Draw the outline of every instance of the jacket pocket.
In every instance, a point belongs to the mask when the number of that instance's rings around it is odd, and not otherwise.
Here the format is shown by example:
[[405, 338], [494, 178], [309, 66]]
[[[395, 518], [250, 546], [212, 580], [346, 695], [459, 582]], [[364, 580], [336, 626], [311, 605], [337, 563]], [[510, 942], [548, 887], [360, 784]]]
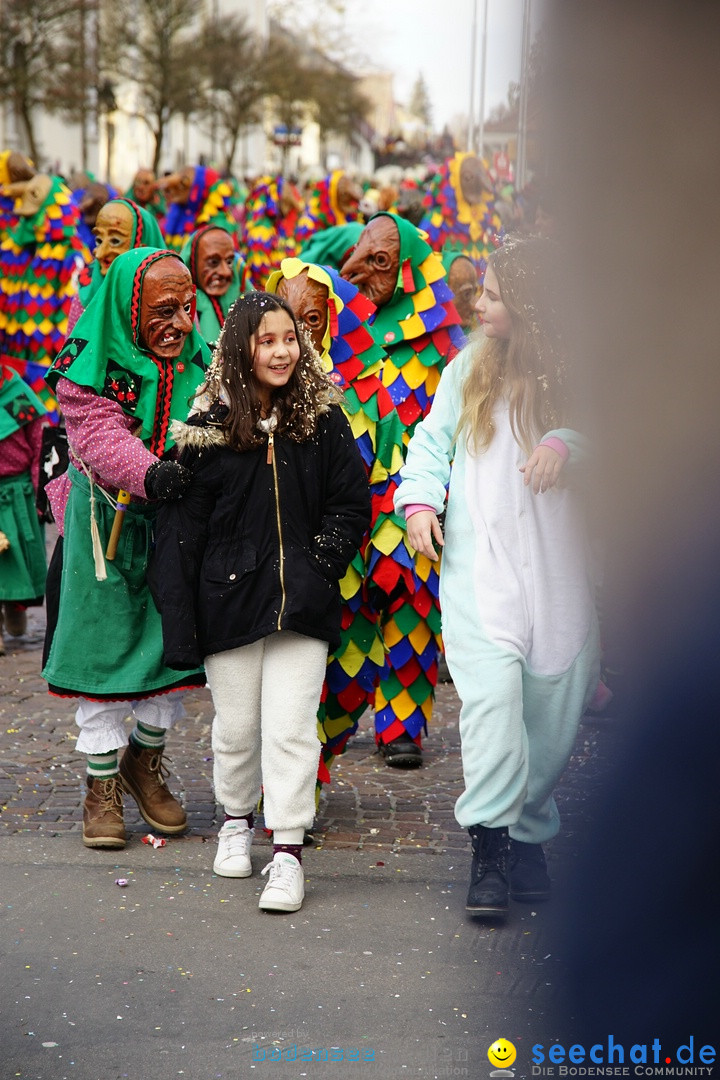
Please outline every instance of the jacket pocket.
[[204, 578], [209, 585], [226, 588], [231, 587], [242, 579], [246, 574], [255, 570], [257, 563], [257, 550], [251, 545], [240, 546], [236, 545], [219, 545], [207, 551], [204, 563]]

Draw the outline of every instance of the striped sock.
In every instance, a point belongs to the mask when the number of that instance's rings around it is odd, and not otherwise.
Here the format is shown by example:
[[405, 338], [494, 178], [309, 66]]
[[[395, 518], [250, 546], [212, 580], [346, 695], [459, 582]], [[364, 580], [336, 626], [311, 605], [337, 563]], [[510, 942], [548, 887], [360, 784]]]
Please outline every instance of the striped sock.
[[165, 744], [166, 731], [162, 728], [156, 728], [136, 720], [136, 725], [130, 736], [131, 741], [137, 746], [149, 749], [162, 749]]
[[88, 754], [86, 766], [87, 775], [102, 779], [106, 779], [118, 774], [118, 752], [116, 750], [101, 754]]

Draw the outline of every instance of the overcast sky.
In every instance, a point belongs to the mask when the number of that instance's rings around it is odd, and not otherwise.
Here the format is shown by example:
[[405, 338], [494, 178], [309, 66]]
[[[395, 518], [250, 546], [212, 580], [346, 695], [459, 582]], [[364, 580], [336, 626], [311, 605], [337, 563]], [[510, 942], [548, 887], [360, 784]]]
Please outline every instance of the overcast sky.
[[[474, 0], [346, 0], [345, 20], [360, 49], [380, 68], [395, 72], [395, 100], [407, 104], [418, 73], [422, 72], [432, 100], [434, 126], [439, 129], [457, 113], [469, 113], [472, 28]], [[485, 113], [506, 99], [509, 82], [519, 80], [521, 56], [523, 0], [487, 0], [488, 7], [485, 94]], [[477, 0], [477, 64], [479, 73], [484, 0]], [[540, 18], [541, 0], [532, 0], [531, 8], [533, 29]], [[481, 80], [476, 76], [476, 114], [479, 107]]]

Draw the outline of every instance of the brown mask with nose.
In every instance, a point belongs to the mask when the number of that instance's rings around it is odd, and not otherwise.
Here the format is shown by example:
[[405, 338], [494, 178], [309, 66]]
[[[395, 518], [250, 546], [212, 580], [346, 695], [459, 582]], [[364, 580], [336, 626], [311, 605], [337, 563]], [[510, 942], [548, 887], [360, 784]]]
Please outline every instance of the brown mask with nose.
[[189, 269], [177, 258], [160, 258], [148, 268], [143, 279], [140, 314], [139, 335], [143, 346], [155, 357], [161, 360], [173, 360], [180, 356], [188, 334], [192, 331], [195, 312], [195, 292]]
[[323, 340], [327, 326], [328, 310], [328, 290], [325, 285], [310, 278], [306, 269], [293, 278], [280, 278], [277, 287], [277, 294], [288, 302], [294, 313], [298, 322], [307, 330], [318, 353], [323, 354]]
[[397, 225], [389, 216], [382, 215], [372, 219], [363, 230], [353, 251], [342, 267], [341, 276], [356, 286], [358, 290], [379, 308], [389, 303], [395, 292], [398, 277], [400, 260], [400, 237]]

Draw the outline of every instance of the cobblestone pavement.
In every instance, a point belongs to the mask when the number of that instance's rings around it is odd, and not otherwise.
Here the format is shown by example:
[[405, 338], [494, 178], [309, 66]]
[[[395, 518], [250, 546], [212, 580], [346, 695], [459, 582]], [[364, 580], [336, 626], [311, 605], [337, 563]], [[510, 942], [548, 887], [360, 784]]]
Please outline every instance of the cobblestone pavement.
[[[375, 751], [371, 714], [365, 716], [345, 755], [333, 764], [332, 784], [323, 792], [315, 829], [317, 846], [365, 851], [435, 853], [468, 847], [467, 833], [456, 823], [452, 808], [461, 788], [457, 695], [451, 683], [439, 685], [431, 730], [425, 744], [425, 764], [420, 770], [389, 769]], [[0, 834], [42, 830], [49, 835], [80, 832], [84, 791], [84, 759], [75, 752], [74, 702], [49, 696], [40, 674], [44, 613], [39, 609], [29, 611], [28, 632], [22, 639], [6, 638], [7, 656], [0, 658]], [[212, 707], [207, 689], [188, 694], [186, 717], [169, 736], [167, 755], [172, 773], [171, 788], [183, 798], [191, 828], [183, 842], [203, 842], [217, 833], [219, 812], [213, 797], [210, 734]], [[572, 852], [577, 835], [583, 831], [585, 804], [604, 775], [616, 722], [586, 720], [581, 726], [573, 758], [557, 794], [564, 827], [549, 851], [552, 859], [562, 851]], [[131, 799], [127, 799], [126, 824], [130, 833], [147, 831]]]

